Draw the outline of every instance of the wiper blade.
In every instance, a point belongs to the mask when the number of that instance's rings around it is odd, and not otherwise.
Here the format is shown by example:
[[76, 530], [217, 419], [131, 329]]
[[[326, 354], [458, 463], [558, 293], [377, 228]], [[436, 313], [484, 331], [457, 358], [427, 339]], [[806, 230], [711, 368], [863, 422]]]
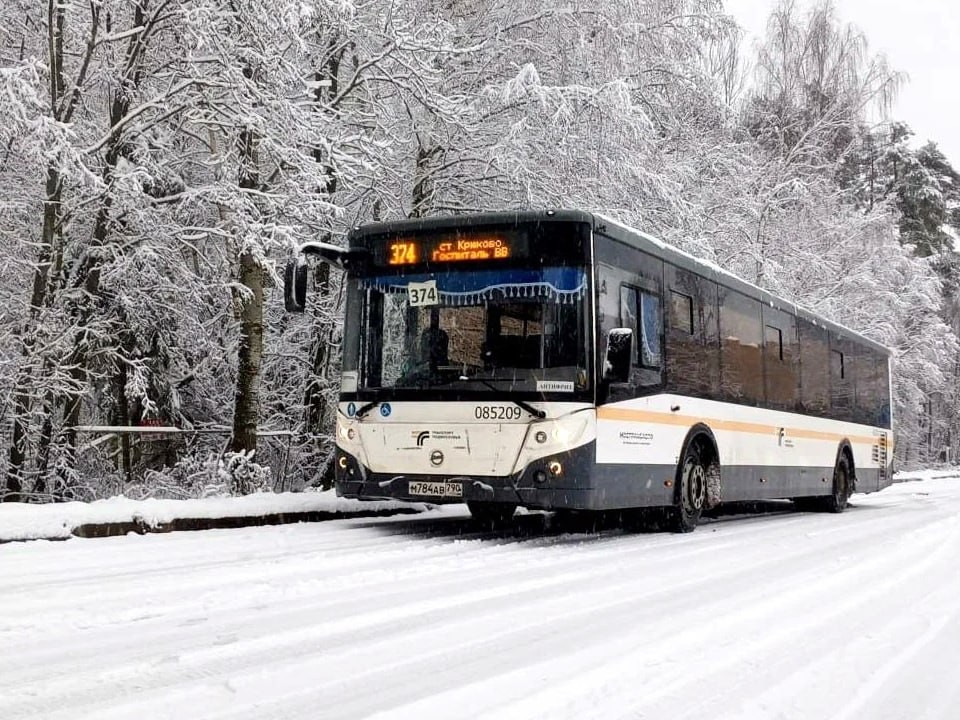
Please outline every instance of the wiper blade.
[[524, 401], [516, 398], [509, 398], [509, 400], [538, 419], [544, 419], [546, 416], [546, 412], [533, 407]]
[[355, 412], [354, 417], [357, 419], [361, 419], [365, 415], [371, 410], [378, 406], [383, 400], [374, 400], [362, 406]]
[[[542, 419], [546, 417], [546, 412], [535, 408], [529, 404], [522, 400], [512, 397], [507, 399], [538, 419]], [[462, 382], [477, 382], [481, 383], [490, 389], [495, 391], [499, 390], [491, 384], [491, 380], [495, 381], [504, 382], [509, 380], [505, 378], [498, 379], [496, 378], [489, 379], [476, 377], [469, 377], [461, 375], [458, 380]]]

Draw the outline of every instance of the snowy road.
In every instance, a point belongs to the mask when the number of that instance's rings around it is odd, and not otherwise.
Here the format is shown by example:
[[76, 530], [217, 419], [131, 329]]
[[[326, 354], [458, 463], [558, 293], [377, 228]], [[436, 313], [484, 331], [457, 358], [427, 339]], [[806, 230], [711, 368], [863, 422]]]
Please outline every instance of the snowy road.
[[851, 510], [840, 516], [780, 512], [709, 520], [690, 536], [606, 529], [595, 533], [536, 514], [521, 517], [510, 532], [479, 532], [459, 506], [414, 517], [334, 521], [316, 524], [0, 546], [0, 719], [187, 718], [660, 718], [945, 719], [960, 714], [960, 478], [904, 483], [872, 496], [856, 496]]

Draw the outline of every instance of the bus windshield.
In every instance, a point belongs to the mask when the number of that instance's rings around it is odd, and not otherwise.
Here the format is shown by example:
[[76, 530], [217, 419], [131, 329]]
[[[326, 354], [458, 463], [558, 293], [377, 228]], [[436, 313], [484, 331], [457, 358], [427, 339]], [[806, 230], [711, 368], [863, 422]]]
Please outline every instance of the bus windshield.
[[435, 388], [478, 391], [571, 392], [586, 390], [588, 386], [585, 300], [588, 276], [582, 267], [546, 267], [526, 269], [513, 267], [481, 270], [444, 268], [433, 272], [397, 272], [349, 279], [345, 363], [345, 372], [355, 371], [358, 390]]

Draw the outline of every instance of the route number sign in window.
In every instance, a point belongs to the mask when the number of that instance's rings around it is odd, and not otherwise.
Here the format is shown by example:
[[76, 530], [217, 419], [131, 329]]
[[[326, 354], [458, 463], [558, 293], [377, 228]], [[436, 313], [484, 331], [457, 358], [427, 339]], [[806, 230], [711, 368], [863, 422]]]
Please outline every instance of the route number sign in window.
[[439, 296], [435, 279], [421, 283], [410, 282], [408, 286], [408, 300], [411, 307], [439, 305]]

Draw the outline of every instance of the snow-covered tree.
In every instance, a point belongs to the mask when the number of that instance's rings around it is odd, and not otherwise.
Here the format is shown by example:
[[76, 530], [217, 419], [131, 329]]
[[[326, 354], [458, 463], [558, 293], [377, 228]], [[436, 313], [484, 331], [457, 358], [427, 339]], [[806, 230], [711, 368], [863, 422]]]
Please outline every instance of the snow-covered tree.
[[[369, 220], [495, 209], [570, 206], [610, 213], [890, 344], [898, 353], [896, 385], [903, 451], [918, 458], [931, 396], [957, 407], [945, 388], [958, 373], [951, 242], [960, 205], [957, 175], [935, 145], [913, 150], [903, 125], [864, 130], [867, 107], [883, 107], [901, 82], [855, 28], [838, 24], [828, 2], [805, 14], [790, 0], [776, 8], [756, 62], [756, 85], [745, 89], [740, 33], [717, 0], [600, 0], [594, 3], [521, 0], [346, 0], [99, 0], [87, 3], [8, 1], [0, 7], [0, 240], [8, 265], [0, 283], [0, 379], [4, 496], [88, 497], [104, 488], [121, 490], [145, 475], [195, 491], [198, 468], [238, 468], [257, 483], [231, 482], [233, 488], [261, 487], [265, 467], [294, 466], [307, 483], [320, 478], [329, 458], [341, 315], [340, 277], [323, 264], [314, 271], [318, 287], [305, 318], [282, 311], [277, 268], [292, 247], [308, 239], [340, 243], [349, 227]], [[226, 433], [230, 440], [140, 443], [125, 435], [92, 447], [84, 425], [135, 425], [143, 421]], [[289, 448], [257, 440], [263, 429], [293, 433]], [[107, 449], [93, 474], [80, 472], [88, 456]]]

